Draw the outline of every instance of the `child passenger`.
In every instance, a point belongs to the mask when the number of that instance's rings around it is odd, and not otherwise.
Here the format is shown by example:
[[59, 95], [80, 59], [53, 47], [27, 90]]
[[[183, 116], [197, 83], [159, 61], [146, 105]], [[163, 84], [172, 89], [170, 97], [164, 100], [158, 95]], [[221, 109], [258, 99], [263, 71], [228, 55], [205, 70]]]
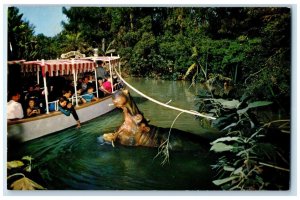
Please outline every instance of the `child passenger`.
[[[79, 104], [83, 104], [87, 102], [86, 101], [83, 97], [82, 99], [81, 92], [82, 94], [82, 90], [80, 87], [77, 91], [78, 102]], [[73, 94], [72, 98], [75, 98], [75, 94]]]
[[35, 103], [34, 99], [30, 99], [28, 103], [28, 107], [26, 111], [27, 117], [33, 117], [39, 114], [40, 114], [40, 110], [39, 107], [36, 106]]
[[99, 98], [95, 97], [93, 93], [94, 89], [92, 86], [89, 86], [86, 93], [82, 96], [85, 100], [87, 102], [89, 102], [94, 101], [98, 99]]
[[73, 106], [65, 96], [59, 98], [59, 103], [58, 108], [61, 112], [67, 116], [71, 116], [69, 115], [72, 114], [77, 123], [77, 128], [80, 128], [81, 124], [80, 126], [80, 121], [76, 111]]

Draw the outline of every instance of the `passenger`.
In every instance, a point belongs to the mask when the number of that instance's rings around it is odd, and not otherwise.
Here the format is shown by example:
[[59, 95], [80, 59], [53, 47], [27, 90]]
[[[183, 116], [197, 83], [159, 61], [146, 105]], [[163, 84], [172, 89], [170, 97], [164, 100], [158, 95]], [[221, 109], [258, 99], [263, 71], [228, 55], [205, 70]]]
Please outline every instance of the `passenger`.
[[82, 93], [86, 93], [88, 86], [92, 85], [91, 84], [89, 81], [89, 76], [85, 76], [83, 79], [83, 81], [81, 85]]
[[103, 84], [103, 81], [100, 77], [98, 80], [98, 95], [100, 98], [105, 96], [105, 94], [103, 90], [101, 88]]
[[[82, 91], [82, 90], [80, 87], [77, 91], [78, 103], [81, 104], [86, 103], [86, 100], [85, 99], [81, 97]], [[75, 94], [74, 93], [72, 97], [75, 98]]]
[[103, 83], [101, 87], [100, 87], [102, 91], [103, 91], [105, 95], [108, 95], [112, 93], [112, 89], [111, 82], [112, 81], [111, 78], [106, 78], [108, 79], [104, 82]]
[[33, 85], [29, 85], [28, 90], [27, 88], [27, 93], [25, 95], [25, 99], [26, 103], [29, 99], [35, 98], [38, 98], [34, 89], [34, 86]]
[[39, 85], [40, 84], [36, 84], [34, 90], [35, 95], [35, 99], [36, 105], [38, 105], [40, 107], [41, 113], [45, 113], [46, 106], [45, 99], [44, 94], [45, 96], [45, 92], [44, 89], [41, 93], [41, 89]]
[[91, 86], [89, 86], [86, 93], [82, 96], [83, 98], [83, 100], [84, 98], [86, 102], [96, 101], [98, 98], [94, 96], [93, 92], [94, 90], [95, 89]]
[[27, 115], [27, 117], [33, 117], [41, 113], [40, 112], [39, 106], [38, 108], [35, 104], [35, 100], [34, 99], [30, 99], [28, 103], [28, 106], [26, 111]]
[[11, 99], [7, 104], [7, 119], [9, 120], [13, 120], [20, 119], [24, 117], [24, 114], [23, 109], [21, 103], [17, 102], [20, 100], [20, 96], [21, 96], [19, 92], [15, 91], [14, 91], [10, 93], [11, 97], [10, 99]]
[[109, 76], [108, 72], [104, 69], [104, 65], [105, 63], [101, 61], [97, 61], [97, 65], [96, 70], [97, 80], [100, 79], [104, 80], [107, 76]]
[[62, 92], [63, 96], [67, 98], [69, 101], [69, 97], [70, 99], [72, 95], [72, 91], [69, 89], [64, 89]]
[[79, 87], [80, 85], [80, 88], [83, 82], [82, 78], [78, 78], [77, 83], [77, 87]]
[[89, 76], [89, 82], [92, 83], [95, 81], [95, 76], [92, 74], [87, 75]]
[[112, 78], [113, 76], [113, 82], [114, 90], [118, 90], [124, 87], [124, 85], [122, 81], [120, 80], [116, 74], [113, 74]]
[[60, 96], [58, 103], [58, 110], [60, 111], [67, 116], [71, 116], [69, 115], [72, 114], [77, 123], [77, 124], [76, 128], [80, 128], [81, 127], [79, 118], [76, 111], [73, 106], [65, 96], [61, 97]]
[[94, 90], [96, 89], [96, 83], [95, 78], [93, 74], [90, 74], [89, 77], [88, 87], [91, 86], [93, 86]]

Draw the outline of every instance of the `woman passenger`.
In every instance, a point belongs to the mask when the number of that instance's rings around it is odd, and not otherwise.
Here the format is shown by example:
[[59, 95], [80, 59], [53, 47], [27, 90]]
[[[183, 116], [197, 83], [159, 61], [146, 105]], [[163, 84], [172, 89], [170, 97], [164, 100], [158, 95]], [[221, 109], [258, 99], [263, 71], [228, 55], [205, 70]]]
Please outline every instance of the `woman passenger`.
[[39, 107], [36, 106], [34, 99], [30, 99], [28, 103], [28, 106], [26, 111], [27, 117], [33, 117], [39, 114], [40, 114], [40, 110]]
[[108, 95], [112, 93], [112, 85], [111, 87], [112, 82], [111, 78], [108, 78], [107, 81], [103, 82], [102, 86], [99, 88], [105, 93], [103, 94]]

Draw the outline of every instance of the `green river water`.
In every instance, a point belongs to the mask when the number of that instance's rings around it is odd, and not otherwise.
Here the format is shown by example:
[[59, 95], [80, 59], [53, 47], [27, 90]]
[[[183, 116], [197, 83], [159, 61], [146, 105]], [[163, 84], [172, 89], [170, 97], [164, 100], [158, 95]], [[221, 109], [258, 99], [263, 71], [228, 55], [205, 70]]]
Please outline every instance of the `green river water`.
[[[212, 183], [215, 175], [210, 166], [215, 162], [210, 151], [171, 151], [169, 163], [161, 165], [162, 157], [153, 158], [157, 155], [157, 148], [131, 147], [116, 145], [114, 147], [110, 145], [100, 145], [97, 141], [97, 137], [107, 132], [111, 132], [121, 125], [123, 118], [121, 110], [114, 110], [114, 111], [83, 124], [81, 128], [77, 130], [73, 127], [63, 131], [30, 141], [8, 150], [8, 159], [19, 159], [23, 156], [28, 155], [33, 157], [33, 171], [30, 178], [34, 180], [45, 187], [49, 190], [211, 190], [216, 189]], [[189, 88], [189, 82], [178, 82], [159, 80], [130, 78], [127, 81], [141, 91], [154, 98], [162, 102], [167, 102], [171, 100], [170, 105], [190, 110], [195, 108], [195, 91], [198, 89], [194, 87]], [[161, 127], [169, 128], [179, 112], [164, 108], [149, 101], [132, 92], [131, 93], [138, 106], [146, 118], [150, 119], [150, 124]], [[194, 116], [186, 114], [182, 114], [175, 123], [174, 128], [201, 135], [207, 138], [217, 133], [202, 128]]]

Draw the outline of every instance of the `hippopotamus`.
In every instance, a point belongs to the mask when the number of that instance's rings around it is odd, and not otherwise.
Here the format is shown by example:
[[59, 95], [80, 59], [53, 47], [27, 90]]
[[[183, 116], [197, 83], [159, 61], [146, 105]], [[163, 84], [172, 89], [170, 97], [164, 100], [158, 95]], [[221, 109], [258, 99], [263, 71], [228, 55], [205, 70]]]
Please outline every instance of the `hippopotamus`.
[[119, 90], [113, 94], [112, 98], [115, 106], [123, 110], [124, 120], [123, 124], [118, 128], [116, 132], [110, 133], [106, 133], [101, 136], [101, 140], [111, 143], [118, 143], [122, 145], [131, 146], [158, 147], [164, 143], [169, 137], [169, 143], [168, 148], [176, 150], [180, 149], [199, 149], [199, 143], [204, 144], [208, 146], [209, 142], [205, 141], [206, 139], [200, 137], [180, 130], [172, 129], [170, 134], [170, 129], [157, 127], [149, 124], [149, 121], [145, 118], [143, 114], [139, 109], [133, 99], [128, 90]]

